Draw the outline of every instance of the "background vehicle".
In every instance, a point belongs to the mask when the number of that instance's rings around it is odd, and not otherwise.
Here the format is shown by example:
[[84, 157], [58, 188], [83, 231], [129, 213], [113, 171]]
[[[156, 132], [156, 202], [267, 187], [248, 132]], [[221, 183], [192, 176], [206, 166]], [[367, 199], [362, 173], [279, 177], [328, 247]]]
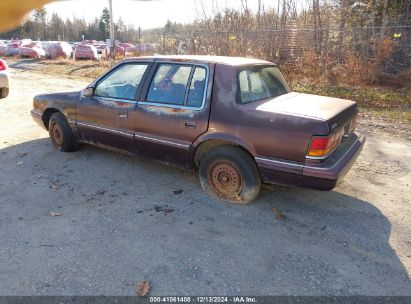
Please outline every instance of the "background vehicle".
[[63, 58], [71, 58], [73, 53], [73, 49], [69, 43], [65, 42], [61, 42], [57, 41], [59, 42], [51, 42], [46, 44], [44, 48], [45, 50], [45, 57], [48, 58], [52, 59]]
[[54, 146], [61, 151], [74, 151], [80, 142], [84, 142], [151, 157], [184, 166], [198, 171], [203, 190], [216, 198], [231, 202], [244, 204], [253, 201], [259, 194], [262, 182], [291, 185], [324, 190], [330, 190], [338, 184], [358, 156], [366, 138], [354, 134], [356, 117], [358, 112], [356, 103], [346, 100], [291, 92], [278, 68], [270, 62], [246, 58], [202, 56], [159, 56], [129, 59], [120, 63], [81, 92], [42, 95], [35, 97], [32, 115], [37, 122], [48, 130]]
[[94, 45], [88, 44], [81, 44], [77, 46], [74, 51], [74, 59], [80, 59], [97, 60], [99, 56], [98, 55], [97, 49]]
[[8, 96], [9, 92], [9, 73], [7, 64], [4, 60], [0, 59], [0, 99], [5, 98]]
[[46, 53], [41, 44], [42, 43], [36, 42], [28, 42], [30, 43], [23, 44], [19, 47], [18, 51], [21, 58], [40, 58], [45, 57]]

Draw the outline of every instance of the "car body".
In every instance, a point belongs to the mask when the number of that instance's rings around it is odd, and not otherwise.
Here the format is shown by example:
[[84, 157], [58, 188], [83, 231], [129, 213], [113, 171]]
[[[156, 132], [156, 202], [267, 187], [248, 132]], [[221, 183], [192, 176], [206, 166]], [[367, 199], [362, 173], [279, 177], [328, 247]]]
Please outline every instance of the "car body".
[[63, 58], [71, 58], [71, 57], [73, 53], [73, 49], [69, 43], [65, 42], [58, 41], [56, 42], [51, 42], [45, 43], [44, 47], [45, 53], [45, 57], [50, 59]]
[[15, 56], [19, 55], [19, 51], [20, 43], [22, 42], [12, 41], [7, 45], [6, 52], [7, 56]]
[[19, 48], [19, 54], [21, 58], [40, 58], [45, 57], [46, 53], [41, 44], [37, 42], [30, 42], [30, 43], [22, 45]]
[[4, 60], [0, 59], [0, 99], [5, 98], [8, 96], [9, 92], [9, 80], [10, 76], [9, 75], [9, 71], [7, 63]]
[[75, 48], [73, 56], [77, 60], [85, 59], [92, 60], [97, 60], [99, 56], [98, 57], [98, 52], [96, 47], [94, 45], [88, 44], [80, 44]]
[[[43, 127], [49, 130], [54, 144], [61, 150], [69, 150], [75, 147], [58, 145], [54, 138], [53, 125], [65, 129], [65, 124], [70, 127], [65, 132], [70, 135], [70, 141], [91, 143], [95, 145], [147, 156], [184, 166], [199, 171], [201, 184], [206, 192], [223, 200], [240, 203], [248, 203], [257, 197], [262, 182], [328, 190], [337, 186], [359, 155], [366, 139], [354, 133], [355, 123], [358, 112], [356, 103], [348, 100], [291, 92], [279, 70], [273, 63], [256, 59], [212, 56], [178, 56], [148, 56], [124, 60], [81, 92], [40, 95], [34, 98], [33, 118]], [[52, 123], [49, 118], [56, 113], [61, 113]]]

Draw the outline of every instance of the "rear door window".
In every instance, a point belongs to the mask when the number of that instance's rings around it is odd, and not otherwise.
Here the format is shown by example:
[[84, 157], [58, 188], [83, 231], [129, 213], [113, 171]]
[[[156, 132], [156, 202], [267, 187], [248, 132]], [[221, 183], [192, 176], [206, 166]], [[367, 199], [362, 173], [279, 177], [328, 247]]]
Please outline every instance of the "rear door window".
[[206, 77], [207, 76], [206, 69], [203, 67], [195, 67], [195, 71], [194, 71], [191, 83], [187, 102], [187, 106], [197, 107], [201, 107], [203, 103], [205, 93]]
[[152, 80], [148, 90], [146, 102], [153, 103], [173, 105], [196, 108], [201, 108], [204, 102], [205, 96], [207, 79], [208, 75], [206, 67], [202, 66], [185, 64], [165, 63], [161, 63], [158, 67]]
[[147, 96], [147, 101], [151, 102], [178, 105], [184, 105], [185, 101], [186, 93], [191, 74], [192, 66], [175, 64], [160, 64], [152, 81]]

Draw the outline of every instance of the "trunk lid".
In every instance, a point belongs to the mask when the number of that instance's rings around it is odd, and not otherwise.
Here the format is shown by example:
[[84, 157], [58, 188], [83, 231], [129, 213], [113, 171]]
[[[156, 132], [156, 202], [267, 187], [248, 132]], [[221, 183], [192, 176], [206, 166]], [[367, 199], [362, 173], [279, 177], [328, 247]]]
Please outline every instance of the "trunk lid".
[[269, 100], [260, 101], [256, 106], [256, 110], [260, 111], [285, 114], [290, 115], [306, 117], [327, 122], [330, 134], [333, 130], [344, 127], [356, 117], [358, 111], [356, 103], [353, 101], [337, 98], [315, 95], [295, 92], [291, 92]]

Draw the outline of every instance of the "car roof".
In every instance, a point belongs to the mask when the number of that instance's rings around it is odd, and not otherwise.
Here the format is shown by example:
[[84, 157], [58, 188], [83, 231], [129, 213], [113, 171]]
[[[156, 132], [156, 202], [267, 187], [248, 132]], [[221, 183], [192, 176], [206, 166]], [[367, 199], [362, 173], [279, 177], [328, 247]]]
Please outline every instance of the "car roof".
[[193, 61], [201, 63], [217, 63], [235, 66], [243, 65], [258, 64], [264, 64], [275, 65], [271, 62], [252, 58], [240, 57], [219, 56], [201, 55], [156, 55], [152, 56], [145, 56], [130, 58], [126, 60], [135, 60], [148, 59], [154, 61], [167, 61], [165, 60], [184, 62]]

